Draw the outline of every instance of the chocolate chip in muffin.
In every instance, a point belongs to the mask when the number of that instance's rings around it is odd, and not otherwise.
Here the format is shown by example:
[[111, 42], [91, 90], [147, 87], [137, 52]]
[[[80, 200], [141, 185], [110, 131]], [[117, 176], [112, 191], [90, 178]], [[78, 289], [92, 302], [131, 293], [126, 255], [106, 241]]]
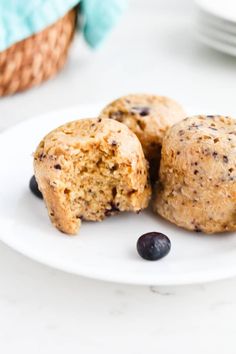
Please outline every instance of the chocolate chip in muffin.
[[224, 154], [223, 159], [224, 163], [228, 163], [228, 161], [229, 161], [227, 156], [225, 155]]
[[131, 110], [131, 112], [137, 113], [141, 116], [143, 117], [149, 115], [150, 113], [150, 108], [148, 107], [143, 107], [135, 106], [137, 107], [132, 107]]

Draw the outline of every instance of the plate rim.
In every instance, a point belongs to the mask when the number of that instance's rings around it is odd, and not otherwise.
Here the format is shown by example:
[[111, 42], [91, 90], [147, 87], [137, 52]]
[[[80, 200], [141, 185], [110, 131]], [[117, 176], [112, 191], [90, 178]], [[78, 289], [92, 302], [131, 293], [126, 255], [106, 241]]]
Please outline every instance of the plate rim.
[[99, 272], [91, 274], [90, 272], [82, 271], [75, 271], [72, 267], [64, 266], [57, 262], [48, 261], [42, 257], [41, 258], [37, 256], [30, 254], [24, 249], [17, 248], [10, 242], [6, 240], [7, 236], [6, 238], [1, 236], [0, 241], [17, 253], [22, 255], [33, 261], [45, 266], [56, 270], [94, 280], [102, 281], [117, 284], [123, 284], [139, 286], [172, 286], [195, 285], [202, 284], [234, 278], [236, 275], [236, 266], [229, 269], [231, 270], [226, 272], [224, 268], [222, 273], [207, 272], [203, 273], [199, 273], [190, 279], [185, 276], [179, 276], [172, 279], [169, 277], [167, 281], [163, 280], [158, 280], [157, 282], [142, 278], [136, 279], [136, 278], [131, 280], [125, 277], [117, 276], [113, 279], [112, 275], [108, 275], [100, 274]]
[[211, 3], [209, 6], [209, 0], [207, 3], [206, 0], [195, 0], [195, 3], [197, 7], [208, 15], [213, 16], [219, 19], [219, 20], [227, 22], [232, 25], [236, 25], [236, 16], [232, 16], [232, 12], [231, 14], [223, 15], [222, 14], [219, 10], [220, 9], [212, 8]]
[[[162, 280], [158, 279], [157, 282], [142, 278], [144, 277], [132, 279], [118, 275], [114, 279], [111, 274], [109, 275], [100, 274], [98, 270], [95, 275], [94, 269], [93, 272], [81, 270], [79, 272], [69, 265], [59, 263], [54, 259], [49, 261], [44, 255], [30, 252], [27, 248], [24, 248], [24, 244], [20, 247], [15, 245], [7, 235], [7, 232], [3, 231], [0, 236], [0, 241], [2, 242], [13, 250], [25, 256], [30, 259], [39, 263], [58, 270], [77, 275], [87, 278], [96, 280], [122, 284], [155, 286], [175, 286], [191, 284], [201, 284], [214, 281], [232, 278], [236, 276], [236, 262], [234, 266], [223, 268], [221, 272], [214, 273], [214, 269], [210, 271], [197, 273], [195, 275], [191, 274], [191, 280], [184, 272], [184, 276], [180, 275], [172, 277], [168, 276], [167, 280], [163, 279]], [[68, 112], [73, 112], [73, 114], [81, 108], [85, 109], [88, 107], [95, 109], [104, 105], [101, 103], [97, 103], [93, 104], [80, 104], [57, 110], [53, 110], [33, 117], [24, 121], [18, 123], [0, 132], [0, 139], [4, 136], [9, 135], [20, 127], [26, 126], [30, 123], [49, 116], [68, 114]], [[3, 220], [3, 219], [0, 215], [0, 219]]]
[[208, 47], [224, 54], [230, 55], [232, 57], [236, 57], [236, 44], [235, 46], [225, 43], [218, 41], [220, 40], [214, 39], [212, 38], [203, 33], [198, 30], [197, 30], [195, 36], [196, 34], [196, 38], [202, 43]]

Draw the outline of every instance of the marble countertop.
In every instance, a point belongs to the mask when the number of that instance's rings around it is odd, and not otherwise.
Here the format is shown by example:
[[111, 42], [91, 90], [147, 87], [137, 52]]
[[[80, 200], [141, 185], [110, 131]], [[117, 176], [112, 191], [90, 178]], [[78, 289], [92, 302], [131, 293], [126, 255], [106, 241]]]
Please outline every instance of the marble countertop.
[[[179, 353], [235, 354], [235, 332], [234, 315], [236, 315], [236, 279], [201, 285], [173, 287], [146, 287], [122, 285], [89, 280], [48, 268], [24, 257], [0, 243], [0, 352], [6, 354], [20, 353], [29, 354], [70, 353], [93, 354], [118, 354], [122, 353], [137, 354], [157, 352], [164, 354]], [[175, 0], [161, 1], [147, 1], [133, 0], [130, 9], [104, 45], [98, 51], [93, 52], [87, 48], [79, 36], [74, 42], [67, 65], [59, 75], [44, 85], [22, 94], [0, 100], [0, 131], [20, 121], [48, 111], [82, 103], [90, 103], [109, 100], [128, 92], [153, 92], [171, 96], [196, 111], [205, 109], [213, 113], [236, 115], [235, 95], [236, 89], [236, 59], [216, 52], [205, 47], [196, 41], [193, 34], [194, 12], [188, 0], [179, 1], [177, 6]]]

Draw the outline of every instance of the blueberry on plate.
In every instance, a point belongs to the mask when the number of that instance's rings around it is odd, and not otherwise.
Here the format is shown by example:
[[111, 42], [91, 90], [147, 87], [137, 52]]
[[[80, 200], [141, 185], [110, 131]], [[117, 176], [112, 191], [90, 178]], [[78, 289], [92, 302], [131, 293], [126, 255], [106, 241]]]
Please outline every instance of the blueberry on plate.
[[165, 235], [161, 233], [155, 232], [150, 232], [143, 235], [138, 239], [137, 244], [137, 250], [140, 256], [145, 259], [153, 261], [153, 260], [157, 260], [162, 258], [168, 254], [171, 248], [171, 243], [168, 237]]
[[41, 199], [43, 199], [42, 193], [40, 191], [38, 187], [38, 184], [34, 175], [33, 175], [30, 180], [29, 185], [31, 192], [37, 197]]

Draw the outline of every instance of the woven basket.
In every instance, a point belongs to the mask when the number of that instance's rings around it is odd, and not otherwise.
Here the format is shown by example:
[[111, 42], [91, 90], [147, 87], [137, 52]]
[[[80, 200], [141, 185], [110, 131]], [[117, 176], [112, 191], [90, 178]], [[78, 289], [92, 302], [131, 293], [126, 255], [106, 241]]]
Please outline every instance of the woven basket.
[[0, 96], [8, 95], [25, 90], [33, 86], [38, 85], [42, 82], [50, 78], [58, 72], [63, 66], [67, 58], [68, 50], [74, 33], [76, 22], [76, 10], [72, 10], [52, 25], [48, 27], [43, 31], [13, 45], [6, 50], [0, 53]]

